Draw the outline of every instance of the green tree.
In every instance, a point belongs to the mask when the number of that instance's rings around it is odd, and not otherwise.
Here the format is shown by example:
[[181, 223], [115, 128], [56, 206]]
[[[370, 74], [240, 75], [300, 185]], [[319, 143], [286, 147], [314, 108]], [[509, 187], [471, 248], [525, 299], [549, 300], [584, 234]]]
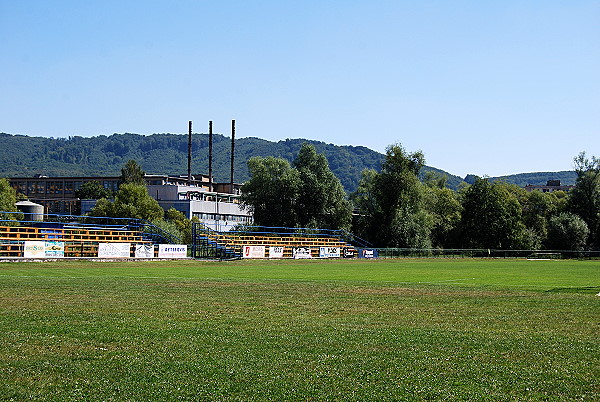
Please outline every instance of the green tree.
[[132, 183], [123, 183], [115, 195], [115, 200], [112, 202], [105, 198], [98, 200], [95, 206], [90, 213], [91, 216], [101, 216], [127, 218], [134, 218], [152, 221], [160, 219], [164, 216], [164, 212], [156, 200], [148, 194], [146, 186]]
[[586, 244], [587, 239], [589, 234], [589, 230], [584, 220], [577, 215], [568, 212], [564, 212], [556, 216], [550, 218], [548, 232], [548, 244], [549, 248], [557, 250], [582, 250]]
[[242, 187], [241, 204], [252, 212], [255, 224], [263, 226], [282, 227], [296, 227], [297, 219], [295, 206], [298, 198], [301, 184], [298, 171], [292, 168], [289, 163], [284, 159], [272, 157], [253, 157], [248, 160], [248, 168], [251, 178]]
[[[0, 220], [5, 221], [16, 221], [22, 218], [22, 214], [18, 210], [15, 205], [17, 201], [17, 197], [16, 192], [10, 185], [7, 179], [3, 178], [0, 178]], [[0, 224], [5, 226], [13, 222], [0, 222]]]
[[359, 215], [356, 221], [355, 232], [376, 245], [387, 247], [398, 247], [427, 248], [431, 247], [430, 232], [433, 223], [431, 215], [426, 211], [424, 203], [424, 188], [418, 178], [419, 171], [424, 165], [424, 157], [420, 151], [409, 154], [398, 144], [388, 146], [380, 174], [369, 170], [363, 171], [363, 175], [359, 184], [359, 188], [352, 198], [358, 210]]
[[198, 218], [194, 217], [191, 220], [186, 218], [184, 214], [174, 208], [170, 208], [170, 209], [166, 211], [164, 219], [174, 225], [178, 232], [179, 232], [179, 236], [185, 244], [192, 244], [192, 222], [199, 222]]
[[478, 177], [473, 184], [465, 191], [461, 224], [463, 246], [471, 248], [484, 248], [507, 249], [527, 248], [528, 244], [524, 244], [526, 239], [525, 226], [522, 222], [522, 208], [517, 198], [503, 182], [490, 183], [488, 179]]
[[92, 181], [86, 182], [78, 189], [74, 193], [75, 197], [82, 199], [92, 199], [111, 198], [113, 194], [110, 190], [106, 189], [99, 181], [94, 180]]
[[146, 185], [145, 177], [145, 173], [142, 169], [140, 165], [134, 160], [129, 160], [121, 170], [121, 174], [120, 181], [121, 184], [127, 183], [131, 183], [141, 185]]
[[352, 217], [352, 209], [340, 181], [329, 168], [328, 162], [324, 155], [317, 152], [314, 146], [306, 143], [303, 144], [293, 165], [299, 174], [300, 184], [298, 196], [294, 207], [296, 211], [297, 224], [302, 227], [339, 229], [350, 229]]
[[439, 182], [432, 186], [428, 184], [424, 190], [424, 208], [428, 211], [432, 218], [431, 241], [433, 246], [443, 248], [454, 247], [458, 247], [458, 238], [457, 233], [461, 218], [462, 206], [455, 191], [439, 186]]
[[566, 193], [562, 192], [563, 191], [546, 193], [536, 190], [529, 192], [522, 190], [525, 194], [521, 201], [522, 209], [522, 219], [529, 233], [530, 243], [532, 249], [539, 249], [546, 244], [548, 236], [548, 224], [550, 218], [564, 211], [566, 202]]
[[592, 155], [591, 159], [587, 157], [585, 152], [581, 152], [574, 160], [577, 177], [575, 189], [571, 192], [568, 203], [568, 210], [580, 216], [586, 223], [589, 229], [589, 245], [595, 248], [600, 247], [600, 159]]

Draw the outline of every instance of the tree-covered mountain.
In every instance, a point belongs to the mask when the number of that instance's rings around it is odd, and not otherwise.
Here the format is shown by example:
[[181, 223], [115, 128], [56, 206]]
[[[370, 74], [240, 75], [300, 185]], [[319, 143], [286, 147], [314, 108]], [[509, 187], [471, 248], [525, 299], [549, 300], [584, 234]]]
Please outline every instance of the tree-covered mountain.
[[[136, 160], [147, 173], [176, 175], [187, 174], [187, 156], [188, 136], [177, 134], [155, 134], [146, 136], [135, 134], [114, 134], [110, 136], [56, 138], [34, 137], [1, 133], [0, 138], [0, 177], [31, 177], [38, 174], [49, 176], [68, 176], [119, 175], [121, 167], [130, 159]], [[235, 182], [244, 182], [249, 178], [246, 162], [252, 156], [272, 156], [285, 158], [291, 162], [296, 156], [302, 144], [308, 142], [315, 146], [318, 152], [325, 154], [331, 169], [341, 181], [347, 191], [355, 191], [362, 171], [366, 168], [380, 169], [382, 154], [362, 146], [340, 146], [302, 139], [289, 139], [273, 142], [257, 138], [236, 138], [235, 155]], [[213, 134], [213, 174], [216, 181], [226, 182], [230, 179], [231, 139], [219, 134]], [[208, 134], [192, 134], [192, 173], [208, 173]], [[453, 176], [450, 181], [459, 182], [460, 178]]]
[[[49, 176], [84, 176], [119, 175], [122, 167], [130, 159], [136, 160], [147, 173], [177, 175], [187, 174], [187, 156], [188, 134], [156, 134], [150, 135], [128, 134], [115, 134], [108, 136], [55, 138], [37, 137], [0, 133], [0, 177], [31, 177], [38, 174]], [[307, 142], [315, 146], [318, 152], [325, 155], [331, 168], [348, 192], [356, 190], [363, 169], [370, 168], [380, 170], [384, 155], [363, 146], [340, 146], [312, 140], [298, 139], [289, 139], [273, 142], [257, 138], [238, 138], [235, 144], [235, 182], [244, 182], [249, 178], [246, 162], [252, 156], [274, 156], [293, 161], [303, 143]], [[219, 134], [213, 134], [213, 176], [217, 182], [228, 182], [230, 178], [231, 139]], [[192, 172], [208, 174], [208, 134], [193, 134], [192, 147], [193, 151]], [[546, 180], [556, 178], [568, 184], [567, 176], [549, 176], [545, 174], [526, 174], [531, 175], [543, 175], [538, 179], [530, 176], [522, 180], [521, 175], [505, 176], [504, 180], [520, 184], [545, 184]], [[434, 171], [448, 176], [447, 186], [456, 189], [464, 180], [436, 168], [425, 166], [419, 176], [424, 177], [426, 171]]]

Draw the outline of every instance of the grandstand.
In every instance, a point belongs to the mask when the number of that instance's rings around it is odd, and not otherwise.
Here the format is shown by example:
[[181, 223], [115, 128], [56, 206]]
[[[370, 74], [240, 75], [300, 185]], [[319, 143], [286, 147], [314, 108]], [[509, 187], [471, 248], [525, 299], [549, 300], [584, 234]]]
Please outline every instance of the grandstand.
[[356, 251], [353, 244], [359, 244], [364, 247], [368, 246], [365, 242], [343, 231], [336, 230], [301, 228], [266, 227], [250, 226], [226, 232], [218, 232], [211, 230], [201, 223], [194, 223], [192, 235], [193, 239], [193, 250], [192, 255], [196, 258], [242, 258], [244, 254], [243, 247], [265, 247], [265, 253], [262, 258], [273, 257], [267, 253], [270, 247], [280, 247], [277, 258], [294, 258], [294, 250], [302, 249], [308, 252], [311, 258], [318, 258], [322, 256], [321, 248], [338, 249], [339, 256], [354, 256]]
[[[167, 244], [182, 245], [182, 240], [148, 222], [137, 219], [91, 217], [87, 216], [59, 215], [46, 214], [41, 221], [25, 214], [26, 218], [18, 220], [5, 219], [0, 221], [0, 258], [93, 258], [104, 257], [105, 248], [115, 249], [115, 257], [160, 258], [160, 247], [154, 245]], [[300, 255], [304, 258], [337, 257], [355, 257], [355, 245], [370, 246], [359, 239], [344, 231], [320, 229], [296, 228], [282, 228], [245, 226], [237, 230], [218, 232], [201, 223], [192, 223], [192, 257], [209, 259], [268, 258], [294, 258]], [[251, 256], [243, 251], [250, 249], [254, 250]], [[141, 247], [145, 247], [145, 254], [137, 252]], [[262, 254], [258, 254], [255, 250], [262, 250]]]
[[29, 254], [25, 251], [40, 248], [39, 257], [91, 258], [98, 257], [101, 245], [112, 244], [121, 244], [117, 248], [127, 255], [127, 247], [129, 247], [129, 256], [136, 256], [136, 247], [144, 246], [151, 247], [145, 256], [154, 257], [158, 256], [153, 244], [176, 243], [182, 243], [178, 238], [145, 221], [136, 219], [104, 218], [95, 218], [84, 216], [60, 215], [45, 215], [43, 221], [25, 219], [17, 221], [8, 219], [0, 221], [0, 257], [9, 258], [25, 257]]

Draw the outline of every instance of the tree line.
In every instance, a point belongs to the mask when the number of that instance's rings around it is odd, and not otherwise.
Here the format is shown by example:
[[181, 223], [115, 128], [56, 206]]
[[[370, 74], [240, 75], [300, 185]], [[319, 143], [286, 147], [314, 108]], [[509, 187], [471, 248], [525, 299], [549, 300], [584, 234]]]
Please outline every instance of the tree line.
[[253, 157], [248, 162], [250, 178], [242, 188], [242, 203], [254, 213], [254, 224], [268, 226], [305, 227], [349, 230], [378, 247], [409, 248], [474, 248], [516, 250], [554, 249], [567, 250], [597, 249], [600, 245], [600, 158], [589, 157], [583, 152], [575, 158], [576, 186], [570, 193], [559, 191], [546, 193], [536, 190], [529, 192], [514, 184], [477, 177], [457, 190], [447, 188], [445, 175], [430, 173], [421, 181], [418, 174], [426, 163], [421, 151], [409, 153], [398, 143], [387, 148], [381, 170], [364, 169], [357, 190], [347, 197], [339, 181], [331, 171], [324, 156], [318, 153], [312, 145], [304, 144], [292, 164], [281, 158], [269, 157]]
[[[600, 248], [600, 158], [589, 157], [583, 152], [574, 158], [576, 186], [569, 194], [561, 191], [546, 193], [536, 190], [529, 192], [514, 184], [477, 177], [457, 190], [448, 188], [446, 176], [432, 171], [421, 180], [419, 175], [426, 161], [421, 151], [409, 153], [398, 143], [388, 146], [380, 171], [364, 168], [356, 191], [347, 195], [339, 179], [330, 169], [327, 158], [311, 144], [304, 143], [291, 164], [287, 159], [270, 156], [250, 158], [247, 163], [250, 178], [242, 187], [241, 205], [253, 212], [255, 225], [277, 227], [338, 229], [349, 231], [378, 247], [409, 248], [439, 248], [540, 249], [582, 250]], [[145, 219], [179, 236], [187, 242], [191, 241], [191, 221], [175, 209], [165, 212], [147, 192], [142, 167], [131, 159], [121, 170], [121, 184], [116, 194], [110, 194], [97, 182], [88, 182], [79, 190], [78, 197], [99, 199], [91, 214], [95, 216], [122, 217]], [[17, 195], [6, 179], [0, 179], [0, 211], [17, 212], [15, 205]], [[13, 213], [0, 216], [4, 220], [17, 220], [19, 215]]]

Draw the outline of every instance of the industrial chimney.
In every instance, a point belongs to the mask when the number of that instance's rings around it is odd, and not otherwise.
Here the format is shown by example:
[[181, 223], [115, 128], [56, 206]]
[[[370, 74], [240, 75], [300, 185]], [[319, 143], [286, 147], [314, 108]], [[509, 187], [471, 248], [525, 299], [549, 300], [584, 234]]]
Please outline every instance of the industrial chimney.
[[212, 172], [213, 144], [212, 121], [209, 121], [209, 159], [208, 163], [209, 165], [208, 170], [209, 168], [208, 176], [209, 174], [209, 191], [211, 192], [213, 191]]
[[191, 186], [192, 184], [191, 164], [192, 156], [192, 121], [189, 121], [189, 127], [188, 148], [188, 185]]
[[230, 193], [233, 194], [234, 192], [234, 166], [235, 144], [235, 120], [232, 120], [232, 127], [231, 148], [231, 165], [230, 186]]

